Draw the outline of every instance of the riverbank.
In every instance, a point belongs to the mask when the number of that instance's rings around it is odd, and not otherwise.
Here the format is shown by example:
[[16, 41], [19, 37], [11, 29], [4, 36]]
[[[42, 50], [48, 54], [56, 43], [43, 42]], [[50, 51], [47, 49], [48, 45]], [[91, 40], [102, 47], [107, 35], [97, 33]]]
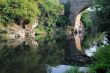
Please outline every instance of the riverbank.
[[12, 39], [23, 38], [28, 37], [26, 38], [31, 37], [35, 37], [35, 28], [37, 27], [38, 23], [39, 22], [35, 22], [35, 23], [29, 25], [25, 25], [25, 28], [23, 28], [23, 27], [16, 24], [12, 24], [7, 26], [2, 26], [0, 30], [0, 34], [2, 34], [0, 36], [4, 38], [4, 37], [8, 39]]

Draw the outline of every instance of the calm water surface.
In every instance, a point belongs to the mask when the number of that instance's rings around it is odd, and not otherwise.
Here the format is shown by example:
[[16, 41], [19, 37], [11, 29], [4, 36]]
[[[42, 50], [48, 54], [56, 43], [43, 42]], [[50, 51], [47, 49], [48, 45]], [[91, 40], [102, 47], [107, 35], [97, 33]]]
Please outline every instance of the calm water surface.
[[48, 36], [48, 37], [37, 39], [21, 39], [21, 38], [14, 40], [10, 40], [0, 41], [0, 73], [65, 73], [65, 71], [69, 69], [72, 65], [82, 67], [82, 66], [86, 66], [90, 61], [89, 57], [84, 54], [81, 50], [81, 48], [77, 49], [77, 47], [75, 41], [76, 39], [56, 38], [55, 38]]

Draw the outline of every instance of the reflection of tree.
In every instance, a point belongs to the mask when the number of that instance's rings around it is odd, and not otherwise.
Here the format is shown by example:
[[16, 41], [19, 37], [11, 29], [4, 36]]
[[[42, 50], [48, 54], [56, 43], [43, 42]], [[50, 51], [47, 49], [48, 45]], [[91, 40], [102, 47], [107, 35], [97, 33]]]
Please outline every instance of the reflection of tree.
[[22, 42], [22, 43], [18, 45], [13, 47], [8, 45], [9, 44], [5, 44], [1, 47], [0, 48], [0, 73], [47, 73], [47, 68], [46, 70], [47, 66], [46, 68], [47, 65], [52, 66], [58, 66], [56, 65], [60, 64], [61, 60], [63, 60], [63, 49], [61, 48], [62, 46], [61, 44], [63, 43], [59, 42], [59, 40], [56, 41], [55, 39], [50, 40], [49, 38], [48, 41], [39, 42], [39, 47], [35, 47], [31, 46], [25, 42]]
[[62, 43], [62, 38], [61, 40], [57, 39], [49, 38], [47, 40], [43, 41], [43, 43], [39, 46], [41, 53], [40, 51], [42, 58], [43, 56], [42, 61], [45, 60], [45, 64], [46, 62], [47, 64], [52, 66], [56, 66], [62, 62], [60, 61], [63, 61], [64, 52], [64, 48], [63, 48], [65, 44], [66, 43]]
[[32, 38], [28, 39], [24, 38], [19, 38], [17, 39], [9, 39], [3, 42], [0, 42], [0, 44], [2, 44], [0, 47], [6, 45], [9, 47], [14, 48], [17, 46], [22, 45], [20, 44], [24, 43], [30, 46], [30, 47], [34, 47], [33, 48], [38, 46], [38, 42], [34, 40], [36, 39]]
[[[1, 62], [0, 67], [0, 72], [3, 73], [37, 73], [35, 72], [37, 68], [37, 66], [39, 66], [38, 62], [40, 58], [40, 54], [39, 56], [37, 48], [31, 48], [27, 45], [23, 45], [25, 44], [18, 46], [17, 47], [13, 49], [9, 47], [5, 46], [1, 49], [0, 54], [1, 54], [0, 57], [0, 64]], [[22, 45], [22, 50], [21, 48]]]

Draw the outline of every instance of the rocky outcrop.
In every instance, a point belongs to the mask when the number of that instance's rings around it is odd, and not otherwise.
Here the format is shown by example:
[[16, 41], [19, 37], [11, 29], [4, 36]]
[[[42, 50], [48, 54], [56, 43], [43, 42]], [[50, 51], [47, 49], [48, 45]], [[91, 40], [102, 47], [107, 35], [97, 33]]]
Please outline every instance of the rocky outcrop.
[[25, 28], [23, 28], [20, 26], [16, 24], [11, 25], [7, 27], [6, 32], [7, 30], [7, 38], [10, 39], [24, 38], [26, 37], [27, 38], [31, 37], [35, 37], [35, 29], [38, 25], [38, 22], [36, 22], [34, 23], [29, 25], [25, 25]]

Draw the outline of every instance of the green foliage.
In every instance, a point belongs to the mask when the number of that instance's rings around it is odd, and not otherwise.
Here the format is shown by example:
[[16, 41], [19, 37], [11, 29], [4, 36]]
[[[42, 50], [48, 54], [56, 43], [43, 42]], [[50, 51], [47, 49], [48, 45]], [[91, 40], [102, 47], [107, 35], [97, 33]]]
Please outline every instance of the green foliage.
[[110, 45], [105, 45], [104, 47], [98, 48], [96, 53], [94, 54], [93, 59], [95, 59], [96, 60], [94, 64], [90, 66], [90, 73], [101, 73], [99, 72], [105, 73], [109, 73], [110, 71], [109, 72], [110, 66]]
[[91, 65], [90, 65], [89, 69], [90, 68], [89, 72], [92, 73], [102, 73], [100, 72], [104, 73], [108, 73], [107, 70], [107, 64], [106, 64], [96, 63], [98, 64], [93, 65], [95, 64]]
[[59, 27], [63, 27], [63, 28], [67, 27], [68, 24], [69, 26], [69, 20], [67, 16], [59, 16], [57, 20], [56, 26]]
[[48, 0], [44, 2], [43, 5], [40, 6], [41, 15], [40, 16], [39, 21], [40, 19], [39, 26], [38, 28], [42, 28], [40, 27], [44, 28], [47, 32], [52, 32], [54, 27], [56, 26], [56, 22], [58, 21], [58, 18], [61, 13], [62, 9], [63, 11], [63, 7], [59, 2], [59, 0]]
[[41, 8], [41, 14], [42, 12], [40, 19], [41, 19], [41, 23], [42, 21], [44, 25], [48, 24], [46, 25], [51, 26], [55, 24], [57, 20], [58, 17], [63, 9], [63, 7], [59, 2], [58, 0], [47, 0], [49, 1], [45, 1], [43, 6]]
[[86, 10], [86, 11], [83, 12], [81, 18], [81, 20], [84, 25], [86, 29], [90, 27], [92, 25], [91, 12]]
[[33, 21], [40, 12], [39, 11], [37, 3], [33, 0], [0, 0], [0, 23], [5, 24], [16, 23], [21, 24], [19, 23], [26, 24], [27, 24]]
[[46, 12], [50, 14], [48, 15], [55, 15], [57, 17], [61, 12], [62, 9], [63, 11], [63, 7], [59, 2], [59, 0], [48, 0], [47, 2], [46, 0], [44, 6], [46, 11], [48, 11]]
[[80, 73], [78, 69], [78, 67], [71, 67], [70, 69], [65, 72], [66, 73]]
[[104, 32], [103, 31], [107, 32], [109, 40], [110, 38], [110, 1], [108, 0], [99, 0], [101, 1], [97, 0], [94, 0], [94, 6], [95, 10], [97, 17], [96, 15], [97, 19], [95, 20], [97, 27], [98, 25], [98, 31]]
[[92, 46], [94, 44], [94, 42], [98, 42], [96, 43], [100, 45], [101, 44], [103, 39], [105, 36], [105, 32], [102, 33], [97, 33], [96, 35], [90, 34], [85, 35], [85, 37], [82, 43], [82, 47], [85, 48], [89, 48], [91, 44]]
[[110, 65], [110, 45], [106, 45], [103, 47], [99, 48], [95, 54], [94, 53], [94, 57], [98, 62], [99, 64], [100, 62], [103, 63]]
[[36, 29], [36, 33], [40, 35], [41, 34], [46, 34], [46, 31], [42, 28], [38, 28], [40, 29]]

